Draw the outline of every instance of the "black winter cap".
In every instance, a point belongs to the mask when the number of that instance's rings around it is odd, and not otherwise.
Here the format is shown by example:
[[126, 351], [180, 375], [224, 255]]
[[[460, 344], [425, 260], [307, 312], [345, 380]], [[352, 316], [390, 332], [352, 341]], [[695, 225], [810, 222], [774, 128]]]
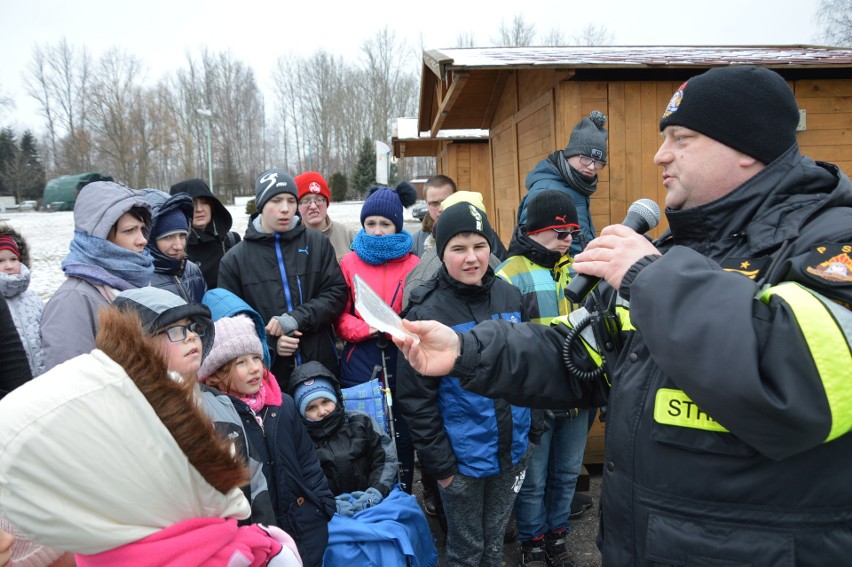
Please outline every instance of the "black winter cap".
[[799, 120], [799, 114], [795, 97], [783, 78], [775, 72], [761, 67], [739, 66], [715, 68], [691, 78], [676, 91], [669, 103], [659, 124], [660, 131], [674, 125], [685, 127], [705, 135], [727, 146], [754, 158], [765, 164], [769, 164], [796, 143], [796, 131]]
[[527, 234], [535, 234], [552, 228], [561, 229], [579, 229], [578, 213], [572, 199], [560, 189], [549, 189], [543, 191], [532, 193], [527, 206], [527, 219], [526, 228]]
[[445, 247], [454, 236], [464, 233], [477, 233], [482, 235], [491, 246], [492, 229], [484, 212], [468, 202], [460, 202], [450, 206], [442, 211], [433, 229], [433, 235], [435, 239], [437, 255], [442, 261]]

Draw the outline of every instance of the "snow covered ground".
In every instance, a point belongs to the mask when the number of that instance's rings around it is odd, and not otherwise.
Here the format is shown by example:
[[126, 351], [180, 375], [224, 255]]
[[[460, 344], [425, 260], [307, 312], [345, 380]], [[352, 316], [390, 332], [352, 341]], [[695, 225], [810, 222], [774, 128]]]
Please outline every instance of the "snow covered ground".
[[[30, 288], [46, 301], [62, 283], [65, 277], [60, 267], [61, 262], [67, 255], [74, 228], [72, 211], [66, 212], [8, 212], [0, 216], [0, 222], [9, 224], [23, 235], [30, 247], [32, 280]], [[363, 201], [352, 202], [332, 203], [328, 210], [332, 219], [349, 225], [356, 229], [360, 228], [360, 211]], [[233, 230], [237, 231], [240, 235], [244, 234], [248, 221], [244, 206], [228, 206], [234, 220]], [[412, 217], [410, 212], [407, 208], [404, 212], [405, 229], [414, 232], [421, 224]]]

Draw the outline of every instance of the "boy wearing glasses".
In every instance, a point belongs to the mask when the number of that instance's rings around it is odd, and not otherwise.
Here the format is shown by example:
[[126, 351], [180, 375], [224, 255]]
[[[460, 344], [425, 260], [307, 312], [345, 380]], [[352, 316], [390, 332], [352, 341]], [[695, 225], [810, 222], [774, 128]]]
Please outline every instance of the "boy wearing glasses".
[[[588, 428], [588, 410], [571, 409], [548, 412], [541, 416], [544, 431], [534, 450], [523, 485], [516, 499], [514, 508], [519, 539], [522, 546], [522, 565], [536, 565], [547, 560], [547, 565], [564, 567], [573, 566], [567, 547], [567, 535], [570, 530], [569, 518], [578, 475], [581, 470]], [[569, 252], [572, 243], [580, 234], [577, 210], [570, 197], [561, 190], [551, 189], [531, 193], [526, 211], [527, 223], [517, 227], [509, 247], [510, 257], [497, 268], [496, 275], [518, 287], [522, 296], [523, 310], [530, 321], [548, 325], [556, 317], [570, 313], [575, 308], [565, 296], [565, 288], [570, 281], [573, 259]]]
[[428, 206], [428, 213], [423, 219], [420, 229], [413, 234], [413, 241], [412, 252], [421, 259], [425, 251], [434, 246], [433, 228], [442, 210], [442, 204], [445, 199], [457, 191], [456, 182], [451, 178], [444, 175], [433, 175], [426, 180], [423, 189], [423, 194]]
[[328, 214], [331, 198], [330, 190], [326, 181], [318, 172], [309, 171], [294, 178], [298, 189], [298, 213], [306, 227], [319, 232], [328, 238], [334, 249], [338, 263], [344, 255], [350, 251], [350, 246], [356, 234], [356, 230], [338, 222], [332, 220]]
[[607, 160], [607, 142], [608, 134], [604, 127], [607, 119], [604, 114], [596, 110], [578, 122], [574, 128], [566, 148], [552, 153], [534, 167], [525, 180], [525, 185], [528, 192], [519, 205], [518, 214], [518, 225], [527, 224], [527, 210], [529, 199], [538, 192], [549, 189], [556, 189], [561, 191], [572, 199], [577, 211], [583, 238], [574, 238], [571, 247], [571, 256], [577, 255], [581, 251], [584, 245], [595, 237], [595, 233], [590, 210], [590, 197], [598, 188], [598, 172], [605, 168]]

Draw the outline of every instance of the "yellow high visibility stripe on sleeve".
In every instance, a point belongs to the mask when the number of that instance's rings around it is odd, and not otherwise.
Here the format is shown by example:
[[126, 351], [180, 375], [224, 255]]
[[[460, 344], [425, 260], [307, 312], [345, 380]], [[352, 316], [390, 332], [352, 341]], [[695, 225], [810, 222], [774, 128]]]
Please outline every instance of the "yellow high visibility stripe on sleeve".
[[778, 296], [791, 308], [809, 349], [822, 381], [831, 413], [832, 425], [825, 442], [830, 441], [848, 432], [852, 427], [852, 378], [849, 373], [852, 366], [852, 355], [848, 340], [844, 335], [830, 308], [820, 300], [819, 295], [794, 282], [785, 282], [762, 292], [761, 300], [768, 304], [771, 295]]

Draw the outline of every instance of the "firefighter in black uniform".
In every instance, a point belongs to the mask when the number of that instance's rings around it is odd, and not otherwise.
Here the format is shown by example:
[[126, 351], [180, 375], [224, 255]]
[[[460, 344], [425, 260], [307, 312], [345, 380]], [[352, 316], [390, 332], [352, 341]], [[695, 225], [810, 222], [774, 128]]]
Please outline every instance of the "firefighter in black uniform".
[[[793, 93], [780, 75], [762, 67], [717, 68], [690, 79], [677, 90], [659, 124], [664, 140], [654, 159], [662, 170], [669, 230], [654, 243], [621, 224], [608, 227], [575, 258], [575, 271], [604, 279], [609, 286], [586, 301], [592, 325], [581, 330], [580, 316], [553, 327], [488, 321], [461, 335], [430, 321], [407, 325], [422, 341], [399, 343], [414, 367], [424, 375], [453, 374], [471, 391], [531, 407], [590, 407], [606, 398], [609, 407], [601, 504], [601, 548], [604, 565], [846, 565], [852, 551], [852, 373], [852, 183], [838, 167], [801, 156], [795, 137], [799, 114]], [[595, 326], [603, 310], [614, 315], [607, 330]], [[605, 370], [601, 378], [588, 378], [596, 364]], [[572, 340], [562, 357], [566, 335]]]

